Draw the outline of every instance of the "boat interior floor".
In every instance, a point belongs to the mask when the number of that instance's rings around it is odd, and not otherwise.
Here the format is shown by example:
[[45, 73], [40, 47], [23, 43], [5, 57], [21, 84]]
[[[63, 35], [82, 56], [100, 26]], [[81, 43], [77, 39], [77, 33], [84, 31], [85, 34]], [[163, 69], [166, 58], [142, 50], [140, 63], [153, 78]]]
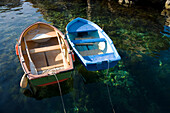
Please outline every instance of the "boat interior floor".
[[[86, 43], [76, 44], [76, 48], [82, 56], [86, 56], [93, 55], [103, 54], [103, 51], [99, 49], [99, 44], [98, 46], [99, 42], [94, 42], [96, 43]], [[75, 40], [90, 39], [98, 39], [94, 37], [90, 37], [84, 38], [78, 37], [76, 38], [75, 39]]]
[[57, 37], [52, 37], [54, 38], [51, 38], [45, 42], [38, 43], [33, 41], [27, 41], [27, 43], [29, 50], [30, 55], [33, 62], [37, 70], [37, 71], [41, 71], [54, 68], [64, 67], [63, 57], [60, 46], [58, 42], [58, 41]]

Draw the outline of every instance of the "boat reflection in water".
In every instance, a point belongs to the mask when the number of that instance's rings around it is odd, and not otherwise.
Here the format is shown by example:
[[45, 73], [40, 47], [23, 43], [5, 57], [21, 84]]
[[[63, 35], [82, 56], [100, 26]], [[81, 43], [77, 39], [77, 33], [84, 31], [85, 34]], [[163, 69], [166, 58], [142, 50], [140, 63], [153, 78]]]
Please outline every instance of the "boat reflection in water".
[[[38, 100], [40, 100], [45, 98], [49, 98], [57, 96], [61, 96], [60, 93], [58, 84], [51, 84], [53, 85], [41, 86], [37, 86], [29, 85], [31, 86], [25, 89], [23, 89], [23, 93], [25, 96], [34, 98]], [[74, 79], [70, 78], [68, 80], [61, 82], [60, 81], [60, 86], [62, 91], [62, 95], [63, 95], [67, 94], [73, 90], [73, 80]]]
[[[72, 71], [71, 78], [68, 79], [68, 80], [61, 82], [60, 83], [61, 90], [62, 92], [62, 96], [70, 93], [71, 94], [73, 98], [72, 99], [76, 102], [78, 102], [78, 97], [83, 97], [82, 92], [84, 92], [84, 85], [87, 84], [101, 82], [101, 81], [104, 76], [101, 72], [97, 71], [87, 71], [85, 67], [82, 64], [81, 66], [79, 61], [76, 63], [75, 64], [77, 68], [76, 68]], [[58, 84], [53, 84], [51, 85], [44, 86], [40, 86], [28, 85], [30, 86], [25, 89], [22, 89], [25, 96], [34, 98], [38, 100], [42, 100], [42, 99], [54, 97], [59, 96], [61, 96], [60, 93]]]
[[162, 16], [165, 16], [166, 20], [165, 19], [165, 24], [162, 32], [159, 32], [165, 36], [170, 37], [170, 10], [168, 9], [164, 9], [161, 13]]
[[164, 25], [164, 30], [161, 32], [159, 32], [165, 36], [170, 37], [170, 26], [168, 26]]

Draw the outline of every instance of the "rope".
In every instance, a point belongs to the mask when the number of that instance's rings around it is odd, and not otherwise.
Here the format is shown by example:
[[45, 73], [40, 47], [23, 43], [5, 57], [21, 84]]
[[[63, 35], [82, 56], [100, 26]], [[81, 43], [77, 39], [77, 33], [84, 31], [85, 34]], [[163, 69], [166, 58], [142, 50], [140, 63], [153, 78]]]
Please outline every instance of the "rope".
[[[115, 113], [115, 112], [111, 98], [110, 91], [107, 83], [106, 82], [108, 94], [110, 102], [113, 112], [114, 113]], [[108, 67], [107, 71], [106, 76], [108, 76], [109, 70], [109, 60], [107, 60], [108, 62]]]
[[57, 81], [60, 93], [61, 101], [62, 101], [63, 109], [64, 113], [66, 113], [65, 107], [62, 95], [62, 93], [59, 81], [56, 75], [54, 74], [55, 77], [58, 82]]

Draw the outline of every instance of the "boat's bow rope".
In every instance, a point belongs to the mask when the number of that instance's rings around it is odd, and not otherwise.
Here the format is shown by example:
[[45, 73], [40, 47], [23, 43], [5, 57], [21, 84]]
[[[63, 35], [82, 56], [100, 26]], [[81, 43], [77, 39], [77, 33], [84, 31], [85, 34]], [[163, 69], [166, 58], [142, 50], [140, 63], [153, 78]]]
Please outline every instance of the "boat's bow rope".
[[[115, 113], [115, 112], [111, 98], [110, 91], [108, 85], [108, 83], [106, 83], [108, 92], [108, 94], [111, 105], [113, 112], [114, 113]], [[106, 75], [107, 77], [109, 73], [109, 60], [107, 60], [108, 64], [108, 67]]]
[[61, 99], [63, 107], [64, 113], [66, 113], [65, 107], [62, 95], [62, 93], [59, 81], [55, 73], [54, 74], [54, 75], [57, 81], [59, 89]]

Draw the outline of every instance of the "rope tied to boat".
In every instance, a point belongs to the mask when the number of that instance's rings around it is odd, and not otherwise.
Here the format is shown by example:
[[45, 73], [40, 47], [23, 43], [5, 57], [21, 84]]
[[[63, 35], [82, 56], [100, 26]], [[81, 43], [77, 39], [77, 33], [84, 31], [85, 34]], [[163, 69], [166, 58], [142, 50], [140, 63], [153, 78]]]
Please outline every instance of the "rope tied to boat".
[[[113, 112], [114, 113], [115, 113], [115, 112], [111, 98], [110, 92], [109, 88], [108, 83], [106, 83], [107, 87], [108, 94], [110, 102]], [[109, 59], [107, 59], [108, 65], [108, 67], [106, 75], [107, 77], [109, 73]]]
[[52, 75], [54, 75], [57, 81], [59, 89], [61, 99], [63, 108], [64, 113], [66, 113], [64, 102], [62, 95], [61, 87], [58, 79], [55, 73]]

